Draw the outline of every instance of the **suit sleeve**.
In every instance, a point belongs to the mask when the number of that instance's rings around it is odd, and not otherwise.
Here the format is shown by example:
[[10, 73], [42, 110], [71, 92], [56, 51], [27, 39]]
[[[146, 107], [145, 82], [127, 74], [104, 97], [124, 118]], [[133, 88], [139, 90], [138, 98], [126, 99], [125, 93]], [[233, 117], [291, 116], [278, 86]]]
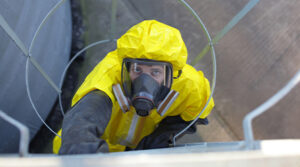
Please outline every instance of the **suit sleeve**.
[[112, 103], [109, 97], [103, 92], [98, 90], [89, 93], [78, 102], [71, 110], [67, 112], [63, 121], [62, 130], [62, 144], [60, 149], [59, 154], [82, 154], [102, 152], [109, 152], [108, 145], [105, 141], [100, 138], [109, 122], [111, 115], [112, 107]]

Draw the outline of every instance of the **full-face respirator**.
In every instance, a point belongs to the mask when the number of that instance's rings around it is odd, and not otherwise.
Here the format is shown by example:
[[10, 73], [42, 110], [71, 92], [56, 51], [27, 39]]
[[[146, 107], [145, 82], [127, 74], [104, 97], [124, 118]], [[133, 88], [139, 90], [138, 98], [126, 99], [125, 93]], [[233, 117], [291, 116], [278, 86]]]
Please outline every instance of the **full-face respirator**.
[[134, 107], [136, 112], [139, 116], [148, 116], [151, 110], [156, 109], [159, 114], [163, 115], [171, 105], [178, 95], [178, 92], [170, 90], [172, 84], [173, 74], [172, 65], [169, 63], [150, 60], [130, 59], [124, 59], [122, 67], [122, 81], [123, 91], [119, 84], [113, 85], [113, 90], [116, 98], [123, 112], [129, 111], [131, 105]]

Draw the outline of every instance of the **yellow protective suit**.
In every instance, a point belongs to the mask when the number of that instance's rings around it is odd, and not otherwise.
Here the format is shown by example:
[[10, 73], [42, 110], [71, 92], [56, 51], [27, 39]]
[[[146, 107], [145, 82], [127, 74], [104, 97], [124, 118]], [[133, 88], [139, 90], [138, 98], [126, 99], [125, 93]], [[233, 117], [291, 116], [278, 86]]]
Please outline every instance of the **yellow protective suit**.
[[[117, 41], [117, 49], [107, 54], [105, 58], [100, 62], [86, 78], [84, 82], [77, 91], [72, 100], [72, 106], [76, 105], [77, 102], [88, 93], [96, 89], [103, 91], [109, 96], [113, 104], [113, 106], [111, 118], [101, 138], [105, 140], [109, 145], [110, 152], [117, 151], [123, 151], [127, 147], [135, 148], [142, 138], [152, 133], [160, 121], [169, 116], [179, 116], [186, 121], [190, 121], [196, 118], [205, 105], [210, 95], [210, 84], [201, 71], [197, 71], [191, 66], [186, 64], [187, 56], [187, 50], [180, 33], [177, 29], [154, 20], [146, 20], [134, 26]], [[123, 113], [118, 104], [112, 90], [112, 85], [119, 83], [121, 86], [121, 72], [122, 62], [124, 58], [128, 58], [149, 59], [172, 63], [174, 74], [173, 76], [177, 76], [179, 70], [182, 70], [182, 74], [178, 79], [174, 79], [171, 89], [179, 92], [179, 96], [168, 110], [164, 116], [160, 116], [154, 108], [148, 117], [141, 117], [137, 116], [133, 107], [131, 107], [129, 112]], [[212, 99], [200, 118], [206, 118], [215, 104]], [[61, 140], [57, 137], [54, 141], [54, 152], [58, 152]]]

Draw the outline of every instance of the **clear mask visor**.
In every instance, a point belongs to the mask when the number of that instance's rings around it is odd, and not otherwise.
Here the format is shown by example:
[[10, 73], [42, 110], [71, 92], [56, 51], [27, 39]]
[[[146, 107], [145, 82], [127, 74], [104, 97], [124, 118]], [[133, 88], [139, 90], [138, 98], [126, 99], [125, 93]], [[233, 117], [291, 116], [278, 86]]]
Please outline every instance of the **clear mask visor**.
[[159, 85], [169, 89], [171, 88], [173, 76], [172, 66], [170, 63], [154, 61], [150, 60], [130, 59], [124, 59], [123, 61], [122, 74], [122, 78], [123, 86], [125, 93], [127, 97], [131, 97], [131, 89], [133, 81], [143, 74], [145, 74], [149, 76], [159, 84]]

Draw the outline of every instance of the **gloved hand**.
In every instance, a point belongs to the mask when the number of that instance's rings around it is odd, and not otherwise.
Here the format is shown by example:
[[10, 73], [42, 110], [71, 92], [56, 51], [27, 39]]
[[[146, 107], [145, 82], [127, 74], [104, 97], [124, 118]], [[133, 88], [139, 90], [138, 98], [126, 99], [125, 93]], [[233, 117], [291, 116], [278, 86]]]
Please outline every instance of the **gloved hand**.
[[[171, 117], [167, 117], [161, 121], [161, 122], [157, 128], [155, 129], [153, 133], [145, 137], [139, 142], [138, 146], [134, 149], [133, 150], [142, 150], [146, 149], [163, 148], [169, 147], [169, 146], [172, 142], [172, 140], [173, 136], [182, 130], [192, 122], [187, 122], [183, 120], [180, 116], [173, 116]], [[208, 122], [207, 118], [203, 119], [200, 119], [185, 132], [185, 134], [190, 133], [195, 133], [196, 131], [196, 124], [208, 124]], [[125, 150], [131, 150], [133, 149], [128, 148]]]
[[63, 121], [62, 132], [62, 144], [60, 149], [59, 154], [82, 154], [102, 152], [109, 152], [108, 145], [105, 141], [100, 138], [104, 132], [107, 125], [110, 119], [112, 107], [112, 103], [110, 99], [104, 92], [100, 91], [93, 91], [88, 94], [79, 101], [71, 110], [67, 112]]

